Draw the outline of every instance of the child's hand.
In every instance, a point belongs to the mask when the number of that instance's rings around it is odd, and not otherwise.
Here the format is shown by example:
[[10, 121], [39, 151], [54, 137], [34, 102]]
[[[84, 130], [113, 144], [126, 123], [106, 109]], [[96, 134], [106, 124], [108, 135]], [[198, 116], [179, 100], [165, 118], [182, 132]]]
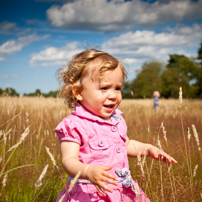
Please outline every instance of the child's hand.
[[157, 160], [159, 160], [167, 164], [168, 165], [170, 165], [171, 161], [172, 162], [176, 164], [177, 162], [176, 160], [166, 153], [162, 151], [156, 147], [152, 145], [148, 148], [148, 156], [149, 156]]
[[92, 184], [94, 184], [97, 189], [102, 195], [106, 195], [103, 191], [102, 189], [105, 189], [107, 191], [112, 192], [113, 190], [106, 186], [104, 182], [105, 182], [116, 185], [119, 184], [115, 181], [116, 179], [116, 177], [106, 171], [109, 170], [113, 167], [111, 166], [106, 166], [96, 165], [94, 166], [89, 166], [86, 172], [87, 179], [89, 179], [90, 180]]

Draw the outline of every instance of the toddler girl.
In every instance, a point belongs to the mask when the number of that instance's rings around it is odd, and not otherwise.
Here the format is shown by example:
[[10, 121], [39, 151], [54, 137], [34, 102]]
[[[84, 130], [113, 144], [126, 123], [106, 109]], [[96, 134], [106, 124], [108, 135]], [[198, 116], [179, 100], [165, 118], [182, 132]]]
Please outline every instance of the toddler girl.
[[[143, 201], [150, 201], [143, 191], [139, 188], [135, 181], [131, 178], [127, 156], [135, 157], [140, 153], [165, 162], [168, 164], [172, 162], [177, 163], [175, 159], [151, 145], [128, 139], [127, 134], [127, 127], [125, 122], [121, 115], [121, 111], [117, 109], [122, 99], [121, 92], [123, 86], [126, 78], [126, 72], [121, 61], [107, 53], [93, 49], [88, 49], [74, 56], [69, 63], [67, 70], [61, 69], [61, 78], [64, 83], [60, 91], [69, 107], [74, 109], [71, 115], [63, 119], [55, 130], [59, 138], [61, 146], [62, 163], [65, 170], [69, 175], [66, 189], [59, 194], [57, 201], [64, 197], [63, 202], [81, 202], [100, 201], [98, 202]], [[71, 191], [67, 193], [70, 182], [80, 170], [81, 173], [79, 179]]]
[[154, 109], [158, 110], [159, 106], [159, 99], [160, 95], [159, 91], [154, 91], [153, 96], [154, 97], [153, 101], [154, 105]]

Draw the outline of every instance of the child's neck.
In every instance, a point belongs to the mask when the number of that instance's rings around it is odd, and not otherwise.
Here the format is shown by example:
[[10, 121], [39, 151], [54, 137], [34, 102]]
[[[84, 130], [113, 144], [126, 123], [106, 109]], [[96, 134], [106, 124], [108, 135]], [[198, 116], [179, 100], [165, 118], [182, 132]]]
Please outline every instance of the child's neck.
[[107, 121], [112, 122], [111, 120], [111, 116], [107, 118], [99, 117]]
[[[109, 122], [113, 122], [111, 120], [111, 116], [106, 118], [100, 117], [99, 115], [100, 118]], [[80, 101], [78, 101], [79, 103], [80, 104], [88, 111], [94, 114], [95, 115], [94, 113], [89, 110], [83, 105], [82, 104]], [[96, 116], [97, 116], [97, 115], [96, 114]]]

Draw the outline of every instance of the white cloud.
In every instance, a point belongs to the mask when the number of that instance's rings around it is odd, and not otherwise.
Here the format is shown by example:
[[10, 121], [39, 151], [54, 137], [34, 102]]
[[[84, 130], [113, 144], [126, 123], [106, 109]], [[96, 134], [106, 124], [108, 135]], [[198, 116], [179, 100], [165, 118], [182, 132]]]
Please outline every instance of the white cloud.
[[[187, 51], [188, 48], [192, 48], [198, 46], [201, 39], [202, 27], [196, 24], [191, 27], [185, 26], [178, 26], [174, 28], [166, 28], [165, 32], [157, 33], [149, 30], [137, 31], [133, 32], [131, 31], [112, 38], [101, 45], [103, 51], [109, 52], [111, 54], [119, 58], [127, 65], [135, 67], [140, 67], [142, 63], [154, 59], [162, 61], [168, 60], [169, 54], [184, 54], [190, 57], [190, 52]], [[65, 66], [72, 56], [82, 51], [84, 49], [79, 48], [79, 42], [72, 42], [63, 47], [48, 47], [38, 53], [33, 53], [29, 62], [31, 66]]]
[[1, 75], [0, 77], [0, 81], [2, 79], [8, 79], [19, 78], [21, 76], [17, 75]]
[[181, 54], [187, 54], [186, 49], [196, 46], [200, 43], [201, 38], [202, 28], [196, 24], [191, 27], [183, 26], [185, 27], [177, 27], [173, 29], [169, 28], [167, 31], [160, 33], [156, 33], [153, 31], [148, 31], [146, 30], [142, 31], [128, 32], [117, 37], [114, 37], [107, 41], [103, 43], [102, 48], [105, 51], [111, 54], [121, 58], [125, 61], [129, 61], [128, 64], [136, 63], [144, 59], [144, 61], [153, 59], [162, 60], [162, 61], [168, 58], [169, 54], [174, 54], [172, 53]]
[[47, 17], [50, 24], [55, 27], [61, 27], [65, 29], [85, 30], [104, 31], [104, 32], [111, 31], [117, 31], [128, 30], [138, 25], [145, 26], [154, 26], [160, 23], [165, 22], [180, 22], [184, 20], [190, 20], [201, 19], [202, 1], [194, 2], [190, 0], [167, 0], [157, 1], [153, 3], [144, 2], [140, 0], [134, 0], [125, 2], [122, 0], [117, 1], [117, 0], [110, 1], [104, 0], [76, 0], [76, 1], [64, 4], [63, 6], [53, 6], [47, 10]]
[[75, 0], [34, 0], [37, 2], [56, 2], [63, 3], [72, 2]]
[[127, 58], [123, 60], [123, 63], [126, 64], [133, 64], [138, 62], [140, 61], [134, 58]]
[[68, 60], [70, 60], [72, 56], [82, 51], [79, 47], [78, 49], [78, 43], [76, 42], [72, 42], [63, 47], [59, 48], [53, 47], [49, 47], [44, 50], [43, 50], [38, 53], [33, 53], [29, 62], [31, 66], [62, 66], [67, 64]]
[[0, 25], [0, 30], [3, 31], [9, 31], [17, 28], [17, 27], [16, 23], [12, 23], [8, 21], [3, 21], [5, 22], [1, 22]]
[[36, 34], [34, 34], [27, 36], [23, 37], [19, 37], [17, 40], [10, 40], [4, 43], [0, 46], [0, 55], [12, 54], [22, 50], [23, 47], [26, 46], [31, 43], [35, 41], [43, 40], [44, 39], [49, 37], [49, 35], [46, 35], [40, 36]]

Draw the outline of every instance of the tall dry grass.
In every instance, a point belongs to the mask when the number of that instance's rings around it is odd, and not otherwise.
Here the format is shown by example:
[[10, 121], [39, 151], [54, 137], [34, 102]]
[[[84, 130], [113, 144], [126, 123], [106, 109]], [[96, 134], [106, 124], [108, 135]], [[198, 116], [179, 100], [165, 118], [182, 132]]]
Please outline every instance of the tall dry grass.
[[[62, 118], [69, 115], [72, 112], [63, 104], [63, 100], [57, 99], [39, 97], [35, 98], [21, 97], [23, 98], [0, 97], [0, 201], [8, 202], [13, 201], [40, 201], [55, 201], [58, 194], [64, 187], [64, 183], [67, 179], [67, 175], [63, 170], [61, 163], [60, 148], [58, 139], [53, 131]], [[201, 100], [183, 100], [181, 107], [178, 100], [161, 100], [160, 108], [157, 112], [153, 111], [152, 100], [124, 100], [120, 106], [128, 126], [128, 136], [139, 141], [146, 142], [156, 145], [171, 155], [178, 161], [178, 165], [173, 165], [169, 168], [166, 164], [160, 163], [149, 158], [129, 159], [130, 165], [130, 169], [134, 179], [136, 179], [139, 185], [147, 194], [152, 202], [161, 201], [169, 202], [174, 201], [178, 202], [185, 201], [202, 201], [202, 160], [200, 146], [202, 135], [202, 104]], [[47, 147], [55, 159], [55, 166], [53, 163], [46, 149]]]

